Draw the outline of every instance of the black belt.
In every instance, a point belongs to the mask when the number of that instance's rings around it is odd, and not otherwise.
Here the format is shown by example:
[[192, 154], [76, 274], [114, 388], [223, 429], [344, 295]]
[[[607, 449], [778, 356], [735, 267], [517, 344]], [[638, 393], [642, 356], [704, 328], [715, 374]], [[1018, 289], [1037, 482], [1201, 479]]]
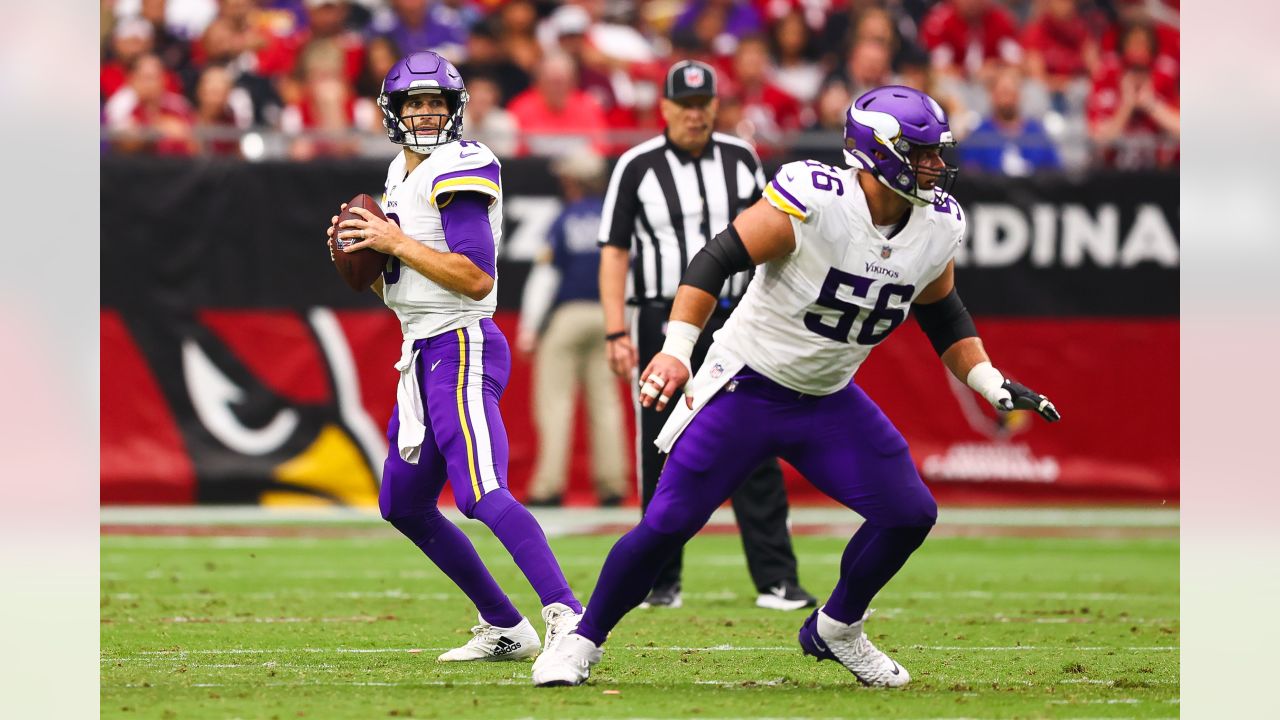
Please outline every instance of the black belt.
[[[644, 308], [663, 310], [669, 313], [673, 305], [674, 299], [668, 299], [650, 298], [648, 299], [632, 298], [627, 301], [628, 305]], [[742, 298], [719, 298], [713, 312], [713, 316], [727, 317], [737, 306]]]

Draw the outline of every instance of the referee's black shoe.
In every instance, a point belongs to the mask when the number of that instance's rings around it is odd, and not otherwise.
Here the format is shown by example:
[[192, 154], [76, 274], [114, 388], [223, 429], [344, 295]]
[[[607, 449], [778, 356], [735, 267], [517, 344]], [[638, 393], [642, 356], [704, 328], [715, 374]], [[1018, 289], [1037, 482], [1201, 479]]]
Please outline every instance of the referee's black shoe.
[[638, 608], [678, 608], [682, 607], [681, 587], [678, 583], [670, 586], [655, 587]]
[[756, 600], [757, 607], [785, 611], [790, 611], [817, 606], [817, 598], [806, 591], [795, 580], [784, 580], [760, 592]]

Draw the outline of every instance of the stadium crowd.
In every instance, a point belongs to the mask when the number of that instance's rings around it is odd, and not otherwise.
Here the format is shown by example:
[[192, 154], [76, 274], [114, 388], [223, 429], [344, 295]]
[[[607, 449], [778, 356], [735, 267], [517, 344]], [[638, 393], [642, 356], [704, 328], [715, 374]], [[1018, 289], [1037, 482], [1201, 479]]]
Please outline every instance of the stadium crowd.
[[615, 154], [662, 128], [657, 106], [665, 71], [676, 59], [697, 58], [717, 67], [721, 85], [720, 129], [754, 142], [764, 155], [829, 143], [852, 99], [872, 87], [896, 82], [928, 91], [946, 107], [961, 145], [960, 163], [967, 169], [1017, 176], [1062, 168], [1177, 168], [1179, 125], [1179, 0], [578, 0], [567, 2], [523, 0], [101, 0], [101, 116], [104, 152], [189, 156], [201, 154], [298, 159], [388, 154], [376, 98], [382, 77], [399, 56], [421, 49], [436, 50], [459, 66], [471, 96], [465, 119], [468, 137], [488, 143], [500, 156], [557, 155], [584, 141], [603, 154]]

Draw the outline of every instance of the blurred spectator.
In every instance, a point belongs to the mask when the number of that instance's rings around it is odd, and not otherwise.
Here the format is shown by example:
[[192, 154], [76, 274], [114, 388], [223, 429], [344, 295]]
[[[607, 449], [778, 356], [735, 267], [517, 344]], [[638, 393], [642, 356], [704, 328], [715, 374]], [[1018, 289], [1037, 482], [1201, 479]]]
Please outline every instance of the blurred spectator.
[[[385, 0], [353, 0], [349, 4], [346, 22], [347, 27], [360, 33], [367, 29], [372, 19], [373, 9], [379, 9], [385, 4]], [[308, 16], [306, 6], [306, 0], [258, 0], [261, 7], [266, 11], [274, 10], [278, 12], [291, 14], [295, 28], [301, 28], [308, 24]]]
[[402, 53], [390, 36], [373, 36], [366, 44], [362, 70], [355, 87], [358, 96], [366, 98], [376, 98], [381, 91], [382, 82], [393, 65], [402, 57]]
[[577, 5], [563, 5], [548, 18], [547, 23], [551, 30], [551, 42], [548, 50], [558, 50], [569, 56], [575, 63], [578, 79], [577, 88], [591, 94], [610, 120], [609, 124], [628, 124], [624, 119], [618, 123], [614, 122], [612, 116], [618, 109], [618, 103], [608, 73], [608, 64], [604, 57], [593, 48], [587, 40], [587, 34], [593, 22], [586, 10]]
[[353, 128], [374, 128], [378, 111], [372, 99], [355, 97], [353, 89], [344, 76], [345, 56], [336, 45], [310, 44], [300, 55], [296, 73], [281, 82], [282, 92], [288, 103], [281, 117], [281, 129], [288, 134], [301, 135], [303, 131], [309, 131], [307, 135], [296, 139], [290, 146], [290, 158], [297, 160], [308, 160], [323, 156], [348, 157], [357, 153], [359, 146], [359, 136], [351, 132]]
[[784, 133], [798, 129], [809, 120], [804, 114], [802, 105], [792, 96], [769, 81], [771, 64], [766, 41], [757, 35], [740, 40], [734, 55], [731, 89], [723, 94], [735, 96], [742, 104], [742, 122], [739, 126], [737, 134], [749, 142], [760, 145], [759, 151], [762, 156], [769, 154], [770, 145], [776, 146], [782, 141]]
[[834, 5], [840, 4], [835, 0], [755, 0], [757, 7], [770, 25], [791, 14], [796, 14], [805, 25], [807, 29], [813, 32], [819, 32], [825, 27]]
[[[139, 58], [148, 54], [153, 54], [155, 31], [153, 25], [148, 20], [138, 17], [128, 17], [117, 21], [112, 31], [109, 51], [101, 66], [100, 75], [100, 96], [103, 101], [112, 96], [125, 85], [129, 68]], [[164, 82], [167, 89], [174, 92], [180, 92], [182, 87], [178, 76], [166, 67], [164, 74]]]
[[673, 39], [678, 46], [702, 48], [718, 56], [728, 56], [734, 53], [741, 38], [762, 34], [766, 29], [762, 17], [749, 0], [691, 0], [676, 21], [672, 31]]
[[1079, 0], [1047, 0], [1040, 15], [1028, 23], [1023, 33], [1023, 43], [1026, 53], [1026, 67], [1032, 77], [1044, 83], [1055, 93], [1063, 92], [1074, 79], [1090, 77], [1097, 68], [1099, 48], [1094, 32], [1080, 11]]
[[930, 52], [935, 69], [946, 75], [979, 80], [990, 77], [995, 63], [1020, 64], [1022, 57], [1015, 20], [1007, 10], [990, 0], [945, 0], [932, 8], [925, 18], [921, 30], [921, 41]]
[[167, 0], [140, 0], [140, 17], [150, 23], [153, 29], [153, 51], [170, 71], [179, 72], [190, 62], [190, 51], [188, 43], [169, 28], [166, 18], [168, 4]]
[[466, 59], [467, 41], [471, 28], [479, 18], [479, 13], [464, 0], [389, 0], [388, 7], [376, 13], [370, 25], [371, 34], [389, 36], [405, 54], [426, 50], [436, 51], [455, 64]]
[[359, 34], [347, 28], [349, 4], [346, 0], [305, 0], [308, 23], [307, 28], [293, 36], [292, 41], [299, 47], [299, 53], [314, 52], [319, 45], [331, 45], [343, 58], [343, 77], [350, 85], [356, 83], [362, 70], [364, 61], [364, 42]]
[[[591, 21], [587, 39], [592, 48], [606, 57], [617, 66], [636, 63], [650, 63], [658, 60], [658, 55], [652, 42], [634, 26], [617, 21], [608, 16], [609, 0], [571, 0], [570, 4], [574, 4], [586, 10]], [[628, 4], [614, 2], [613, 6], [615, 10], [614, 15], [618, 15], [617, 8]], [[628, 15], [633, 13], [637, 10], [633, 7], [628, 9]]]
[[796, 9], [776, 20], [770, 29], [771, 48], [775, 64], [771, 74], [771, 82], [785, 89], [802, 103], [812, 103], [818, 95], [823, 79], [822, 71], [818, 65], [811, 31], [800, 11]]
[[641, 3], [637, 11], [635, 27], [659, 58], [671, 56], [673, 50], [673, 31], [675, 23], [683, 9], [680, 0], [653, 0]]
[[1180, 56], [1179, 12], [1178, 8], [1179, 0], [1108, 0], [1109, 5], [1115, 9], [1116, 21], [1103, 32], [1100, 45], [1103, 53], [1115, 52], [1120, 43], [1119, 39], [1125, 28], [1134, 25], [1146, 25], [1151, 27], [1156, 37], [1157, 57], [1153, 64], [1178, 63]]
[[1036, 119], [1022, 117], [1022, 76], [1019, 70], [1010, 65], [997, 71], [991, 90], [992, 114], [981, 123], [960, 147], [962, 167], [989, 173], [1001, 174], [1012, 177], [1024, 177], [1040, 171], [1061, 170], [1061, 163], [1056, 149], [1042, 124]]
[[551, 169], [560, 179], [566, 205], [549, 230], [549, 245], [540, 255], [525, 286], [516, 348], [523, 354], [534, 353], [534, 413], [539, 442], [538, 460], [530, 486], [529, 506], [560, 506], [568, 474], [568, 452], [574, 429], [573, 417], [579, 390], [585, 395], [595, 490], [601, 506], [618, 506], [626, 491], [626, 464], [622, 436], [623, 418], [617, 383], [606, 362], [604, 314], [599, 299], [598, 279], [600, 250], [597, 241], [603, 206], [605, 167], [603, 158], [585, 147], [555, 160]]
[[498, 43], [498, 34], [494, 29], [492, 22], [482, 22], [473, 27], [468, 39], [467, 50], [467, 60], [457, 66], [464, 79], [485, 75], [495, 79], [501, 91], [500, 104], [505, 106], [516, 96], [529, 88], [531, 81], [530, 75], [522, 68], [507, 57]]
[[1118, 53], [1109, 53], [1103, 60], [1095, 77], [1087, 108], [1091, 136], [1100, 147], [1104, 164], [1125, 169], [1154, 165], [1166, 168], [1177, 163], [1180, 120], [1178, 77], [1176, 64], [1157, 62], [1160, 52], [1155, 32], [1150, 25], [1133, 25], [1122, 30]]
[[812, 130], [835, 131], [844, 131], [847, 112], [852, 103], [853, 99], [844, 83], [833, 82], [826, 85], [816, 100], [815, 105], [815, 121], [808, 128]]
[[230, 71], [223, 67], [214, 65], [209, 67], [202, 73], [196, 86], [194, 120], [196, 135], [204, 152], [224, 156], [240, 155], [239, 133], [249, 127], [252, 122], [252, 112], [247, 95], [241, 89], [239, 98]]
[[111, 146], [120, 152], [162, 155], [193, 155], [197, 149], [192, 131], [193, 114], [190, 105], [183, 96], [166, 88], [165, 82], [166, 70], [161, 60], [153, 54], [144, 54], [134, 59], [128, 73], [126, 84], [107, 101], [104, 110], [104, 120], [110, 135]]
[[190, 94], [194, 95], [200, 74], [204, 68], [217, 66], [227, 69], [236, 88], [243, 90], [249, 99], [254, 124], [261, 126], [275, 126], [278, 122], [283, 102], [274, 84], [254, 71], [257, 65], [256, 56], [247, 50], [244, 44], [246, 35], [236, 32], [232, 21], [226, 18], [216, 18], [209, 24], [200, 40], [200, 64], [196, 67], [188, 68], [184, 82]]
[[[289, 73], [294, 66], [299, 44], [296, 38], [300, 28], [291, 13], [276, 11], [262, 11], [255, 0], [219, 0], [219, 10], [217, 18], [227, 21], [232, 32], [238, 36], [234, 44], [252, 55], [253, 61], [252, 72], [267, 77], [277, 77]], [[192, 47], [193, 59], [198, 63], [202, 63], [204, 50], [199, 44]]]
[[546, 56], [538, 67], [534, 86], [514, 99], [508, 108], [515, 117], [524, 135], [519, 154], [559, 155], [583, 144], [590, 144], [598, 151], [603, 149], [607, 127], [604, 114], [596, 100], [590, 94], [577, 89], [576, 70], [572, 59], [562, 53], [554, 53]]
[[[218, 0], [171, 0], [157, 3], [150, 0], [104, 0], [103, 4], [108, 13], [104, 18], [114, 15], [116, 19], [135, 16], [141, 16], [157, 24], [163, 24], [165, 28], [180, 40], [199, 36], [218, 11]], [[167, 58], [161, 53], [161, 59], [173, 70], [176, 66], [170, 65]], [[157, 48], [162, 47], [158, 40]]]
[[893, 68], [899, 72], [904, 61], [922, 51], [916, 41], [918, 33], [916, 24], [908, 14], [904, 13], [900, 2], [894, 1], [894, 12], [877, 4], [875, 0], [850, 0], [844, 7], [832, 13], [822, 35], [823, 61], [829, 66], [834, 66], [844, 61], [853, 45], [859, 42], [870, 41], [881, 42], [888, 47]]
[[848, 58], [842, 67], [836, 69], [827, 80], [826, 84], [840, 83], [846, 86], [852, 98], [856, 98], [870, 90], [884, 85], [893, 84], [890, 61], [890, 51], [887, 45], [878, 41], [864, 40], [856, 43], [851, 47]]
[[483, 143], [501, 158], [514, 156], [518, 150], [519, 125], [514, 115], [500, 105], [500, 89], [494, 79], [485, 75], [469, 75], [465, 81], [470, 98], [464, 119], [467, 137]]
[[498, 12], [499, 46], [506, 53], [507, 57], [529, 75], [537, 74], [536, 67], [542, 55], [541, 48], [535, 36], [535, 30], [537, 19], [537, 11], [531, 0], [511, 0], [501, 6]]
[[[896, 66], [897, 74], [897, 83], [903, 85], [921, 90], [933, 95], [928, 89], [933, 85], [931, 64], [928, 54], [918, 47], [913, 47], [904, 53]], [[942, 101], [935, 96], [935, 100]]]

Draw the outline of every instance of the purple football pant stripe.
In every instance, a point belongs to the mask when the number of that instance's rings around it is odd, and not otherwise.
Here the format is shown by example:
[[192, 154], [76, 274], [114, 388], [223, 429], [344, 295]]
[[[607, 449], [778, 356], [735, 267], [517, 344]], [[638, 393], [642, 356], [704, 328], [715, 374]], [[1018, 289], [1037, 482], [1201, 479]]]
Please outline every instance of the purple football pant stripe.
[[[393, 410], [388, 429], [389, 454], [385, 462], [379, 500], [381, 515], [418, 546], [472, 601], [486, 621], [501, 627], [511, 627], [520, 622], [521, 615], [495, 581], [465, 534], [439, 512], [438, 501], [448, 477], [459, 477], [460, 481], [451, 483], [455, 503], [464, 514], [470, 516], [477, 502], [470, 480], [467, 450], [458, 411], [457, 386], [461, 355], [456, 333], [450, 332], [414, 343], [421, 353], [416, 368], [425, 406], [427, 430], [418, 464], [412, 465], [401, 459], [397, 445], [399, 429], [398, 407]], [[499, 396], [506, 380], [505, 372], [493, 383]], [[505, 484], [505, 453], [499, 476]], [[496, 416], [497, 400], [495, 396], [491, 416]], [[488, 321], [499, 338], [500, 332]]]
[[[388, 432], [390, 451], [385, 464], [380, 499], [383, 516], [420, 546], [478, 606], [488, 622], [509, 628], [521, 618], [494, 581], [466, 537], [442, 516], [438, 517], [467, 544], [464, 550], [455, 542], [447, 546], [460, 556], [440, 558], [419, 540], [427, 535], [417, 518], [438, 516], [437, 501], [448, 479], [458, 509], [488, 526], [509, 552], [545, 604], [561, 601], [576, 611], [581, 610], [536, 519], [507, 492], [508, 443], [498, 404], [510, 373], [510, 350], [502, 333], [489, 318], [473, 326], [415, 342], [420, 354], [417, 367], [426, 411], [427, 434], [417, 466], [402, 461], [396, 445], [399, 429], [398, 410], [393, 412]], [[494, 592], [502, 596], [502, 607], [495, 607]], [[497, 487], [483, 488], [488, 476]]]
[[826, 606], [831, 617], [847, 622], [859, 620], [867, 604], [918, 547], [936, 520], [936, 503], [918, 475], [901, 434], [862, 390], [853, 384], [834, 394], [820, 397], [800, 396], [745, 368], [733, 392], [721, 391], [694, 419], [671, 451], [652, 501], [640, 525], [622, 537], [608, 555], [578, 633], [600, 645], [621, 618], [644, 598], [663, 564], [706, 523], [711, 514], [765, 458], [777, 455], [794, 465], [818, 489], [867, 519], [848, 544], [841, 566], [841, 577]]
[[[392, 481], [397, 485], [419, 488], [434, 500], [448, 478], [458, 509], [471, 518], [475, 504], [488, 490], [506, 486], [508, 446], [499, 408], [499, 402], [510, 372], [510, 353], [504, 337], [490, 319], [483, 319], [476, 328], [448, 332], [414, 343], [420, 352], [416, 369], [426, 411], [425, 422], [427, 429], [419, 464], [396, 463]], [[392, 503], [405, 502], [399, 493], [389, 498]], [[398, 406], [391, 421], [398, 427]], [[396, 448], [392, 447], [392, 457], [398, 457]]]

